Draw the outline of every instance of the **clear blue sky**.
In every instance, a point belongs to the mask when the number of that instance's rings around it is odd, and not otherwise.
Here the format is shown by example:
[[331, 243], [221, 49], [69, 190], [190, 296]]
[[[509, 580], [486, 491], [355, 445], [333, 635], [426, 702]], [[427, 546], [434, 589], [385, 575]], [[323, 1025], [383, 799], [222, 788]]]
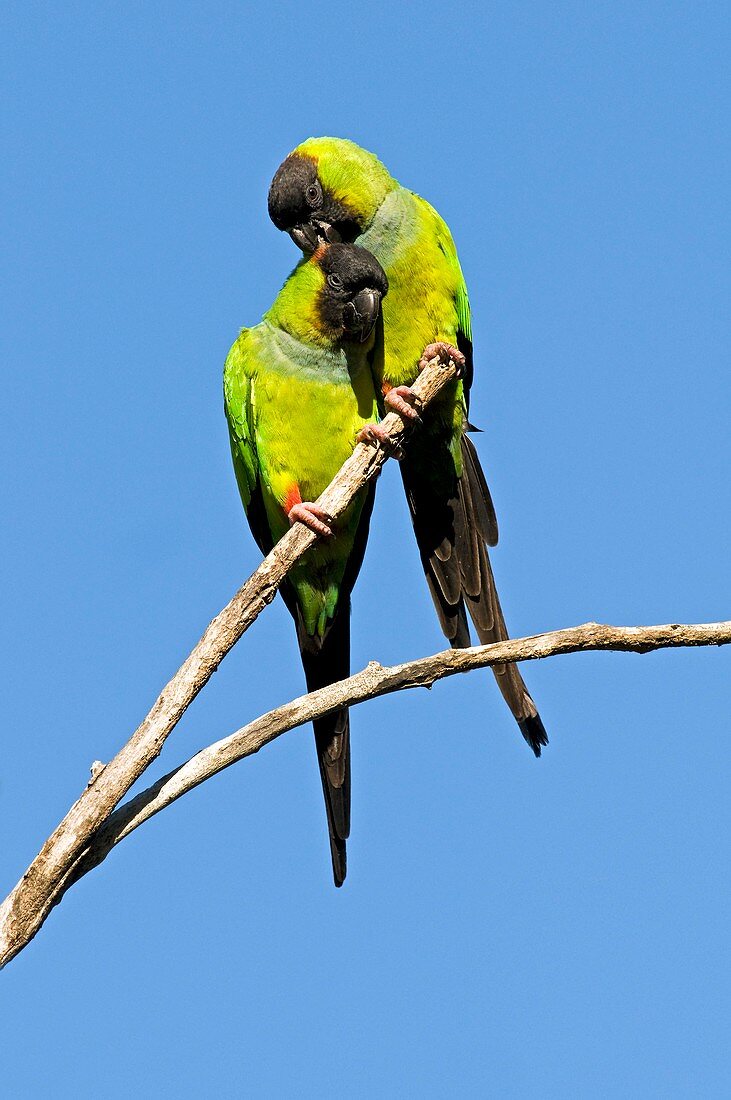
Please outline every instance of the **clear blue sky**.
[[[730, 616], [729, 145], [729, 7], [719, 3], [569, 3], [402, 5], [397, 4], [6, 4], [2, 15], [2, 211], [7, 259], [3, 317], [2, 574], [3, 765], [0, 780], [0, 887], [9, 889], [86, 782], [91, 761], [111, 758], [215, 613], [258, 562], [234, 488], [221, 402], [221, 362], [239, 327], [259, 320], [297, 256], [268, 221], [265, 190], [280, 159], [308, 134], [346, 135], [377, 151], [396, 177], [431, 200], [453, 227], [473, 301], [476, 355], [473, 415], [502, 526], [494, 566], [512, 632], [531, 633], [594, 619], [619, 623], [714, 620]], [[525, 668], [552, 740], [540, 763], [526, 750], [488, 673], [366, 705], [353, 713], [354, 805], [348, 884], [333, 889], [311, 730], [299, 730], [197, 791], [138, 832], [64, 900], [35, 942], [0, 977], [2, 1092], [17, 1096], [728, 1096], [729, 970], [729, 651], [699, 650], [646, 655], [576, 655]], [[419, 570], [395, 468], [381, 482], [368, 555], [354, 599], [354, 667], [429, 653], [443, 645]], [[237, 646], [170, 740], [155, 775], [303, 688], [291, 623], [279, 600]]]

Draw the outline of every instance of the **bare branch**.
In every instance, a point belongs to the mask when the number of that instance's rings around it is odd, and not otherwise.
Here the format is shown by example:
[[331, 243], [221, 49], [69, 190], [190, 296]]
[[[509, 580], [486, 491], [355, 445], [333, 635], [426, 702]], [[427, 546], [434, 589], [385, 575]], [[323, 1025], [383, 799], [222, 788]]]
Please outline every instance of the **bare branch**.
[[[101, 862], [116, 844], [147, 820], [209, 778], [266, 745], [286, 731], [345, 706], [351, 706], [379, 696], [414, 687], [429, 687], [442, 678], [492, 665], [540, 659], [580, 651], [622, 651], [643, 653], [662, 648], [721, 645], [731, 644], [731, 621], [707, 624], [618, 627], [593, 623], [539, 635], [461, 650], [450, 650], [389, 668], [374, 662], [349, 678], [292, 701], [260, 717], [224, 739], [209, 746], [112, 813], [67, 875], [59, 882], [47, 903], [41, 922], [70, 886]], [[8, 959], [26, 944], [19, 943]]]
[[[111, 761], [95, 775], [0, 908], [0, 968], [33, 937], [48, 913], [59, 884], [67, 880], [72, 867], [98, 828], [159, 753], [170, 733], [231, 648], [271, 601], [286, 574], [318, 538], [301, 524], [295, 524], [210, 625], [187, 659], [166, 686], [133, 736]], [[316, 503], [337, 521], [361, 487], [378, 474], [386, 459], [386, 450], [360, 443]], [[457, 373], [453, 363], [445, 366], [434, 358], [418, 377], [413, 387], [418, 399], [418, 407], [425, 408]], [[397, 413], [388, 413], [381, 425], [397, 448], [402, 442], [407, 427]]]

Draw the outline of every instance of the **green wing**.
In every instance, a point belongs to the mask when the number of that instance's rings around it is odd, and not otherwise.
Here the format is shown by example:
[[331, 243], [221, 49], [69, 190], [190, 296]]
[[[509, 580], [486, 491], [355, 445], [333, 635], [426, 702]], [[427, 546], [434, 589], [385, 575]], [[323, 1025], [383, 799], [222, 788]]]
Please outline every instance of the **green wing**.
[[452, 261], [457, 270], [458, 277], [458, 286], [455, 298], [455, 303], [458, 321], [458, 333], [471, 343], [472, 335], [471, 310], [466, 285], [452, 241], [453, 256]]
[[466, 364], [463, 381], [463, 389], [466, 407], [469, 407], [469, 394], [473, 379], [473, 356], [471, 311], [467, 289], [452, 235], [447, 225], [438, 213], [434, 211], [438, 227], [437, 231], [438, 245], [447, 262], [451, 277], [449, 281], [453, 288], [453, 303], [456, 316], [456, 341], [458, 349], [465, 355]]
[[224, 402], [235, 474], [241, 497], [253, 535], [263, 554], [268, 554], [274, 543], [264, 507], [255, 437], [255, 392], [256, 356], [249, 330], [244, 329], [229, 351], [224, 368]]

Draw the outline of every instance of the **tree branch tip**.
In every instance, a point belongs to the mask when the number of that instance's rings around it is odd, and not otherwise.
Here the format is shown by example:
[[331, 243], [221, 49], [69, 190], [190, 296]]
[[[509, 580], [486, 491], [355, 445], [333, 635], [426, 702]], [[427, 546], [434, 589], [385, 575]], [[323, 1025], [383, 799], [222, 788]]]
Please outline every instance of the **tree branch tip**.
[[95, 783], [104, 770], [106, 766], [101, 760], [96, 760], [92, 762], [89, 770], [90, 772], [90, 777], [87, 783], [87, 789]]
[[[155, 758], [191, 702], [207, 683], [227, 653], [271, 601], [290, 570], [318, 539], [299, 523], [282, 538], [215, 618], [161, 693], [130, 739], [107, 764], [94, 760], [88, 785], [49, 838], [11, 893], [0, 906], [0, 969], [30, 942], [67, 889], [103, 860], [118, 842], [161, 809], [235, 761], [258, 751], [280, 734], [320, 715], [403, 689], [432, 686], [442, 678], [475, 669], [587, 650], [647, 651], [671, 647], [731, 644], [731, 622], [626, 628], [589, 622], [580, 627], [459, 651], [449, 650], [390, 668], [372, 660], [363, 672], [261, 717], [243, 729], [202, 751], [126, 804], [120, 801]], [[364, 443], [356, 448], [322, 495], [330, 513], [341, 516], [369, 479], [377, 477], [388, 456]], [[456, 363], [434, 356], [413, 384], [423, 408], [460, 373]], [[383, 418], [392, 440], [400, 442], [410, 427], [393, 411]]]
[[[160, 752], [166, 740], [194, 698], [208, 682], [227, 653], [270, 602], [289, 571], [316, 542], [315, 535], [298, 523], [282, 537], [222, 610], [211, 621], [189, 655], [161, 691], [154, 704], [128, 741], [105, 766], [92, 765], [90, 781], [33, 861], [28, 871], [0, 907], [0, 966], [28, 943], [44, 922], [48, 913], [72, 880], [68, 876], [82, 860], [100, 826], [107, 822], [124, 796]], [[332, 517], [342, 515], [370, 477], [375, 477], [386, 461], [386, 453], [366, 454], [356, 448], [319, 498]], [[442, 369], [422, 372], [415, 384], [425, 406], [447, 385], [455, 373]], [[387, 423], [392, 440], [400, 442], [407, 427], [395, 413]]]

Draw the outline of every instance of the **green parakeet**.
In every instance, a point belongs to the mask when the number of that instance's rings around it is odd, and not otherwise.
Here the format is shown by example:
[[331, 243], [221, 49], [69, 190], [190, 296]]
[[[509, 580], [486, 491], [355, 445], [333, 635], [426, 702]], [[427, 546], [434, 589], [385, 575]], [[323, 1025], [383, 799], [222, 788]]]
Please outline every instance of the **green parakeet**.
[[[228, 354], [224, 374], [224, 397], [235, 473], [250, 527], [262, 553], [266, 554], [297, 519], [324, 536], [287, 576], [280, 591], [295, 621], [308, 690], [315, 690], [349, 675], [350, 627], [350, 595], [363, 559], [375, 488], [364, 488], [332, 531], [329, 518], [313, 504], [354, 449], [357, 436], [378, 414], [371, 362], [376, 344], [380, 304], [388, 286], [384, 271], [369, 252], [353, 244], [326, 244], [296, 267], [261, 323], [242, 331]], [[346, 875], [346, 841], [350, 825], [349, 717], [347, 709], [313, 722], [326, 806], [335, 884], [340, 887]]]
[[[470, 645], [467, 610], [482, 644], [508, 638], [487, 550], [498, 542], [497, 522], [488, 487], [468, 431], [469, 394], [473, 376], [470, 303], [454, 243], [446, 223], [423, 198], [401, 186], [374, 155], [345, 139], [315, 138], [303, 142], [278, 168], [269, 191], [269, 214], [276, 226], [287, 231], [306, 253], [325, 241], [357, 241], [379, 259], [389, 279], [389, 296], [383, 306], [384, 344], [373, 359], [380, 402], [406, 415], [414, 415], [410, 387], [423, 364], [422, 353], [450, 355], [463, 365], [462, 377], [426, 413], [423, 426], [414, 433], [400, 467], [426, 578], [445, 635], [455, 648]], [[498, 684], [524, 736], [537, 757], [548, 742], [544, 726], [516, 665], [494, 669]]]

